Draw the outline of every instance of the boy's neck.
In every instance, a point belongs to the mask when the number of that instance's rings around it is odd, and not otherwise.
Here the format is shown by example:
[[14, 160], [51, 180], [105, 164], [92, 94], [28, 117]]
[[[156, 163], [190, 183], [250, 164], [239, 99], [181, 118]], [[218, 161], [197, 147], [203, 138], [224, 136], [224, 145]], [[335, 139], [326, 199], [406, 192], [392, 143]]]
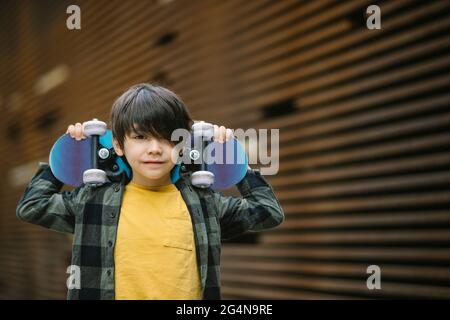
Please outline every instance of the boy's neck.
[[140, 185], [146, 187], [157, 187], [166, 186], [172, 183], [170, 175], [157, 179], [151, 179], [138, 177], [138, 178], [133, 177], [131, 181], [135, 184]]

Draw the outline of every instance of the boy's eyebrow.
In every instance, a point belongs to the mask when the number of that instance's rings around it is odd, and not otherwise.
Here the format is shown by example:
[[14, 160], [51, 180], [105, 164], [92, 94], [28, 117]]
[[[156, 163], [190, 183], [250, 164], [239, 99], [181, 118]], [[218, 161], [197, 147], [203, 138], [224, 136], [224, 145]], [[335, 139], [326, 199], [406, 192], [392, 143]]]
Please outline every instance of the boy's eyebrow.
[[[158, 138], [159, 137], [155, 136], [150, 132], [145, 133], [143, 132], [139, 132], [132, 130], [134, 131], [130, 131], [127, 135], [127, 136], [138, 135], [142, 135], [146, 137]], [[160, 138], [162, 138], [161, 136]]]
[[134, 132], [129, 132], [131, 133], [127, 134], [128, 136], [139, 135], [148, 136], [152, 136], [150, 133], [146, 134], [141, 132], [137, 132], [133, 131]]

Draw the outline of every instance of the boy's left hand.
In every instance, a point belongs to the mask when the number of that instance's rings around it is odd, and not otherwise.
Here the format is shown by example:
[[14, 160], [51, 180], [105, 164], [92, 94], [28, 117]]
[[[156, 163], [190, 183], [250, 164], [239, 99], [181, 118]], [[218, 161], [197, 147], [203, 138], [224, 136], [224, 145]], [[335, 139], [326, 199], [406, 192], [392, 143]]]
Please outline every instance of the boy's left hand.
[[223, 143], [234, 138], [233, 130], [225, 127], [223, 126], [214, 125], [214, 141], [218, 142]]

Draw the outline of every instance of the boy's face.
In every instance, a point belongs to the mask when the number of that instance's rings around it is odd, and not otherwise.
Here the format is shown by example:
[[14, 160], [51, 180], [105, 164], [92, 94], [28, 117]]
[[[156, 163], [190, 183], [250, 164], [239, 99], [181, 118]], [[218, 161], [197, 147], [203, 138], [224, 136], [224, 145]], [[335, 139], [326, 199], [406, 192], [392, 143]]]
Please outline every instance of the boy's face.
[[[132, 169], [133, 175], [132, 181], [138, 184], [146, 186], [158, 186], [171, 184], [170, 173], [175, 164], [172, 161], [172, 157], [171, 157], [174, 146], [171, 142], [163, 139], [159, 139], [152, 137], [145, 137], [136, 133], [131, 133], [125, 137], [124, 144], [124, 149], [121, 149], [116, 139], [113, 139], [114, 149], [119, 156], [125, 155], [128, 162]], [[155, 161], [160, 163], [151, 163]]]

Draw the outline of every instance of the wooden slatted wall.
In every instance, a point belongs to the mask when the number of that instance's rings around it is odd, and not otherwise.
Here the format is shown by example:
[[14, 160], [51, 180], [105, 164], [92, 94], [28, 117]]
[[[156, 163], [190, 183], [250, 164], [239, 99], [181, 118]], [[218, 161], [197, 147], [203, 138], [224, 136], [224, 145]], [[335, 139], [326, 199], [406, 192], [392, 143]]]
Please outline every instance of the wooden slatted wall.
[[[8, 177], [1, 187], [0, 246], [0, 298], [65, 298], [65, 270], [70, 260], [70, 237], [18, 222], [15, 216], [15, 207], [24, 185], [14, 185], [13, 177], [47, 157], [52, 143], [68, 124], [96, 117], [107, 119], [112, 102], [124, 89], [138, 82], [154, 82], [164, 84], [182, 96], [196, 119], [203, 119], [234, 128], [280, 128], [280, 166], [278, 175], [268, 177], [285, 211], [287, 221], [279, 228], [256, 235], [256, 243], [247, 241], [223, 244], [222, 282], [224, 298], [285, 298], [289, 299], [388, 298], [450, 298], [450, 176], [449, 49], [450, 1], [343, 1], [331, 0], [309, 1], [290, 0], [226, 1], [114, 1], [5, 1], [1, 3], [0, 74], [1, 144], [6, 155], [0, 159], [1, 177]], [[59, 66], [66, 70], [67, 80], [47, 93], [38, 94], [35, 86], [40, 77]], [[66, 6], [78, 3], [82, 12], [82, 30], [70, 31], [65, 27]], [[367, 30], [364, 12], [371, 3], [381, 7], [381, 30]], [[382, 290], [369, 290], [366, 285], [367, 269], [372, 264], [381, 268]]]

